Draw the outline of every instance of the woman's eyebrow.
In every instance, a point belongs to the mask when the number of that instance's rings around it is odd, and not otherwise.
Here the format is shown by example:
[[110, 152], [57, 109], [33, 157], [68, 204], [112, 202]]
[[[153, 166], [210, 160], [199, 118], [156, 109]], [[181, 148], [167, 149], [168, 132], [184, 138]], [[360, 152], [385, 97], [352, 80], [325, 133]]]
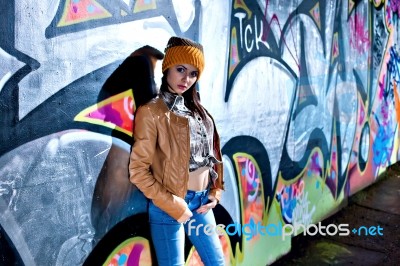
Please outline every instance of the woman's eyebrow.
[[[181, 67], [185, 69], [186, 70], [188, 70], [188, 68], [182, 65], [178, 65], [176, 66]], [[200, 72], [196, 69], [197, 70], [190, 71], [193, 72], [198, 72], [196, 73]]]

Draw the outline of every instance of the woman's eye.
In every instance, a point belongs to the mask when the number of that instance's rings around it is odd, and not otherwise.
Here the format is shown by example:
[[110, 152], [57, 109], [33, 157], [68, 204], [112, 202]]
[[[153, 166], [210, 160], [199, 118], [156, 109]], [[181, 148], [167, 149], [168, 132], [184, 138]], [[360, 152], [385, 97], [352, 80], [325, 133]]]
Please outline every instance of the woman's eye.
[[191, 77], [197, 77], [198, 76], [198, 72], [196, 71], [194, 71], [190, 73], [191, 75]]
[[177, 71], [180, 73], [184, 73], [185, 71], [186, 70], [182, 67], [177, 67]]

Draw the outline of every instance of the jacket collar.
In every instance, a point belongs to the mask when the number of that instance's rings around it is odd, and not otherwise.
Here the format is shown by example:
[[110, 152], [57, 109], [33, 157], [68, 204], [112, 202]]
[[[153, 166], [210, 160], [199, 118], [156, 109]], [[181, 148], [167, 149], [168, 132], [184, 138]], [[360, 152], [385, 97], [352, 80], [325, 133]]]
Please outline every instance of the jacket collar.
[[165, 91], [161, 91], [160, 94], [160, 98], [162, 98], [166, 104], [169, 110], [171, 111], [174, 107], [178, 109], [181, 109], [185, 107], [184, 103], [184, 99], [183, 96], [178, 95], [178, 94]]

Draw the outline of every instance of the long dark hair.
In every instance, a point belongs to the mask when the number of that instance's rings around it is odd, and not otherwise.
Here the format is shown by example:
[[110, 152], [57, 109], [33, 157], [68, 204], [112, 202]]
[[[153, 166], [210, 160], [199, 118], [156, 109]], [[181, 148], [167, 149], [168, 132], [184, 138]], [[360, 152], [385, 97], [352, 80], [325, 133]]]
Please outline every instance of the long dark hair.
[[[201, 117], [204, 120], [206, 120], [206, 113], [203, 107], [200, 102], [200, 99], [199, 94], [197, 90], [197, 80], [189, 89], [182, 94], [184, 101], [185, 105], [193, 114], [197, 112]], [[168, 68], [167, 70], [163, 72], [162, 82], [160, 87], [160, 91], [169, 92], [171, 92], [168, 87], [167, 76], [168, 72]]]

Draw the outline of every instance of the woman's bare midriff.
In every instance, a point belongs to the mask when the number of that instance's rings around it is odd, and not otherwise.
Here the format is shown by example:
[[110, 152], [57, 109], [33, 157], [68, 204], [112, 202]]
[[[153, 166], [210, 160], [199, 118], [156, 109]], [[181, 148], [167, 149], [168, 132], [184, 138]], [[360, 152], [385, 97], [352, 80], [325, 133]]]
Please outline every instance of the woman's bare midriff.
[[209, 181], [209, 167], [202, 167], [190, 173], [189, 174], [188, 189], [190, 190], [197, 191], [201, 191], [206, 189], [208, 185]]

